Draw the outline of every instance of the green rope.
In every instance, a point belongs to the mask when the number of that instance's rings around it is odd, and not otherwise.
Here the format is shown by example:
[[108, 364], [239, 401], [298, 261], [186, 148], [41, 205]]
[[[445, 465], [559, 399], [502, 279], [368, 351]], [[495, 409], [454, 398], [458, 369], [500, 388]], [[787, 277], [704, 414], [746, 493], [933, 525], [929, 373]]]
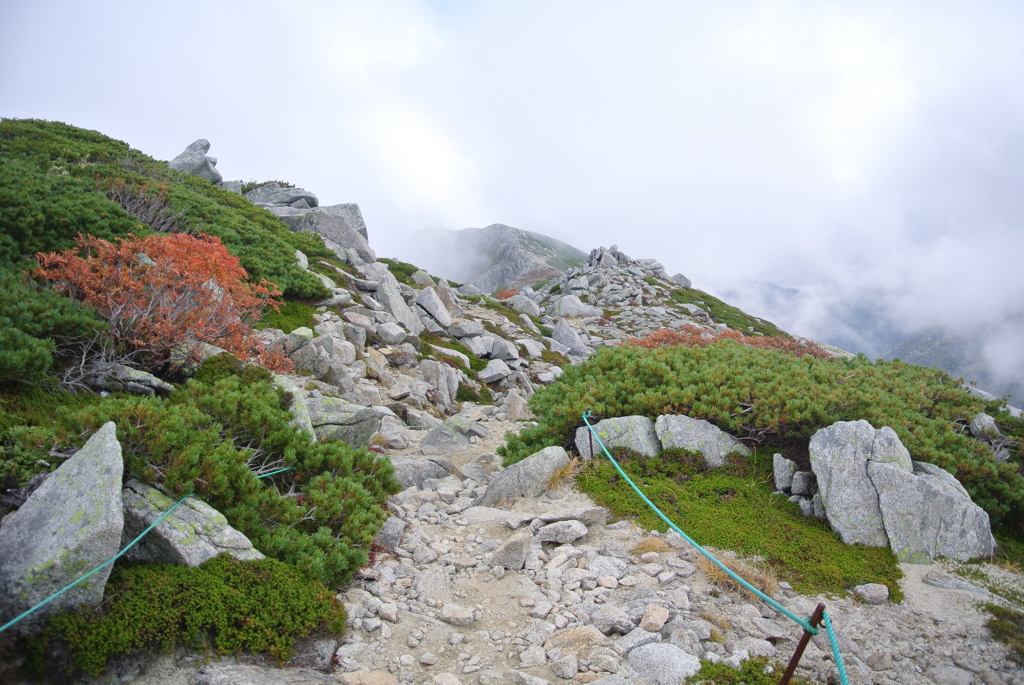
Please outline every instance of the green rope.
[[[115, 556], [93, 569], [80, 578], [5, 624], [0, 629], [1, 633], [23, 619], [112, 563], [122, 556], [133, 546], [170, 514], [186, 499], [193, 495], [189, 494], [181, 498], [169, 509], [165, 512]], [[295, 467], [286, 467], [257, 477], [263, 478], [293, 469]]]
[[[610, 453], [589, 421], [593, 413], [588, 409], [582, 416], [593, 437], [609, 460], [621, 476], [650, 508], [669, 526], [704, 556], [730, 577], [771, 606], [801, 626], [803, 630], [813, 635], [819, 634], [819, 630], [809, 624], [809, 619], [802, 619], [739, 576], [696, 542], [667, 517], [638, 487], [629, 477]], [[848, 685], [845, 670], [828, 614], [824, 613], [823, 618], [833, 651], [842, 684]]]

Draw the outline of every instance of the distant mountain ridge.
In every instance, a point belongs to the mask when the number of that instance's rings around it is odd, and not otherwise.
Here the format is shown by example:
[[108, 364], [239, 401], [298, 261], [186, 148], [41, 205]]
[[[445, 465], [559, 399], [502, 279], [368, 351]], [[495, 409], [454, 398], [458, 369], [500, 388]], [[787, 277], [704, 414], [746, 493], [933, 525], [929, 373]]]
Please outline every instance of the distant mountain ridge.
[[403, 256], [432, 272], [462, 283], [471, 283], [485, 292], [495, 292], [511, 287], [519, 288], [559, 276], [567, 269], [580, 266], [587, 260], [588, 253], [568, 244], [541, 234], [501, 224], [492, 224], [486, 227], [455, 230], [441, 228], [425, 229], [413, 234]]

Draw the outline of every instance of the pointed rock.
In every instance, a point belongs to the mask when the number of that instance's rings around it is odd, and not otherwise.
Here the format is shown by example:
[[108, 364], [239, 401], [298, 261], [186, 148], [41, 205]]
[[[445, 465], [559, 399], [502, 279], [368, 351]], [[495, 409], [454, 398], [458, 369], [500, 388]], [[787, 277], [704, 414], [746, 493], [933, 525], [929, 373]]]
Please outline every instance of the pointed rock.
[[[123, 465], [115, 424], [109, 421], [95, 433], [78, 452], [45, 479], [21, 508], [5, 517], [0, 532], [0, 623], [5, 623], [67, 586], [118, 553], [123, 528], [121, 484]], [[100, 602], [113, 565], [109, 565], [15, 625], [12, 630], [24, 634], [34, 633], [43, 626], [45, 617], [80, 604], [97, 606]]]

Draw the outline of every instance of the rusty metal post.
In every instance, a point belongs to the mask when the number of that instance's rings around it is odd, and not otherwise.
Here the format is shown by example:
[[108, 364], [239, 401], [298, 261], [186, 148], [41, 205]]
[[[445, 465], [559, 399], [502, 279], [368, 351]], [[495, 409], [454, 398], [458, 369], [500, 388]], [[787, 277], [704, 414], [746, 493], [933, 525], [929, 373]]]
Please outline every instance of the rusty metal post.
[[[788, 666], [778, 685], [788, 685], [802, 656], [807, 644], [813, 635], [805, 630], [791, 659]], [[821, 623], [825, 608], [825, 603], [819, 603], [812, 615], [809, 621], [811, 627], [818, 627]]]

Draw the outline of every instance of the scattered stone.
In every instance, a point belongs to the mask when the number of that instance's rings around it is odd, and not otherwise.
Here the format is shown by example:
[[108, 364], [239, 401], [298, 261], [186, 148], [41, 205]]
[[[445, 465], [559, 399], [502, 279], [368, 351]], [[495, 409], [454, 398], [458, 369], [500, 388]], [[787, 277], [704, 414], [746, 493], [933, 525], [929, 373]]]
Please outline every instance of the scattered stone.
[[466, 607], [457, 604], [447, 603], [441, 608], [440, 619], [446, 623], [459, 627], [466, 627], [471, 625], [474, 621], [474, 613], [472, 608]]
[[571, 520], [552, 523], [542, 527], [537, 531], [536, 540], [539, 542], [554, 542], [560, 544], [565, 544], [570, 543], [584, 536], [589, 532], [586, 526], [579, 521]]

